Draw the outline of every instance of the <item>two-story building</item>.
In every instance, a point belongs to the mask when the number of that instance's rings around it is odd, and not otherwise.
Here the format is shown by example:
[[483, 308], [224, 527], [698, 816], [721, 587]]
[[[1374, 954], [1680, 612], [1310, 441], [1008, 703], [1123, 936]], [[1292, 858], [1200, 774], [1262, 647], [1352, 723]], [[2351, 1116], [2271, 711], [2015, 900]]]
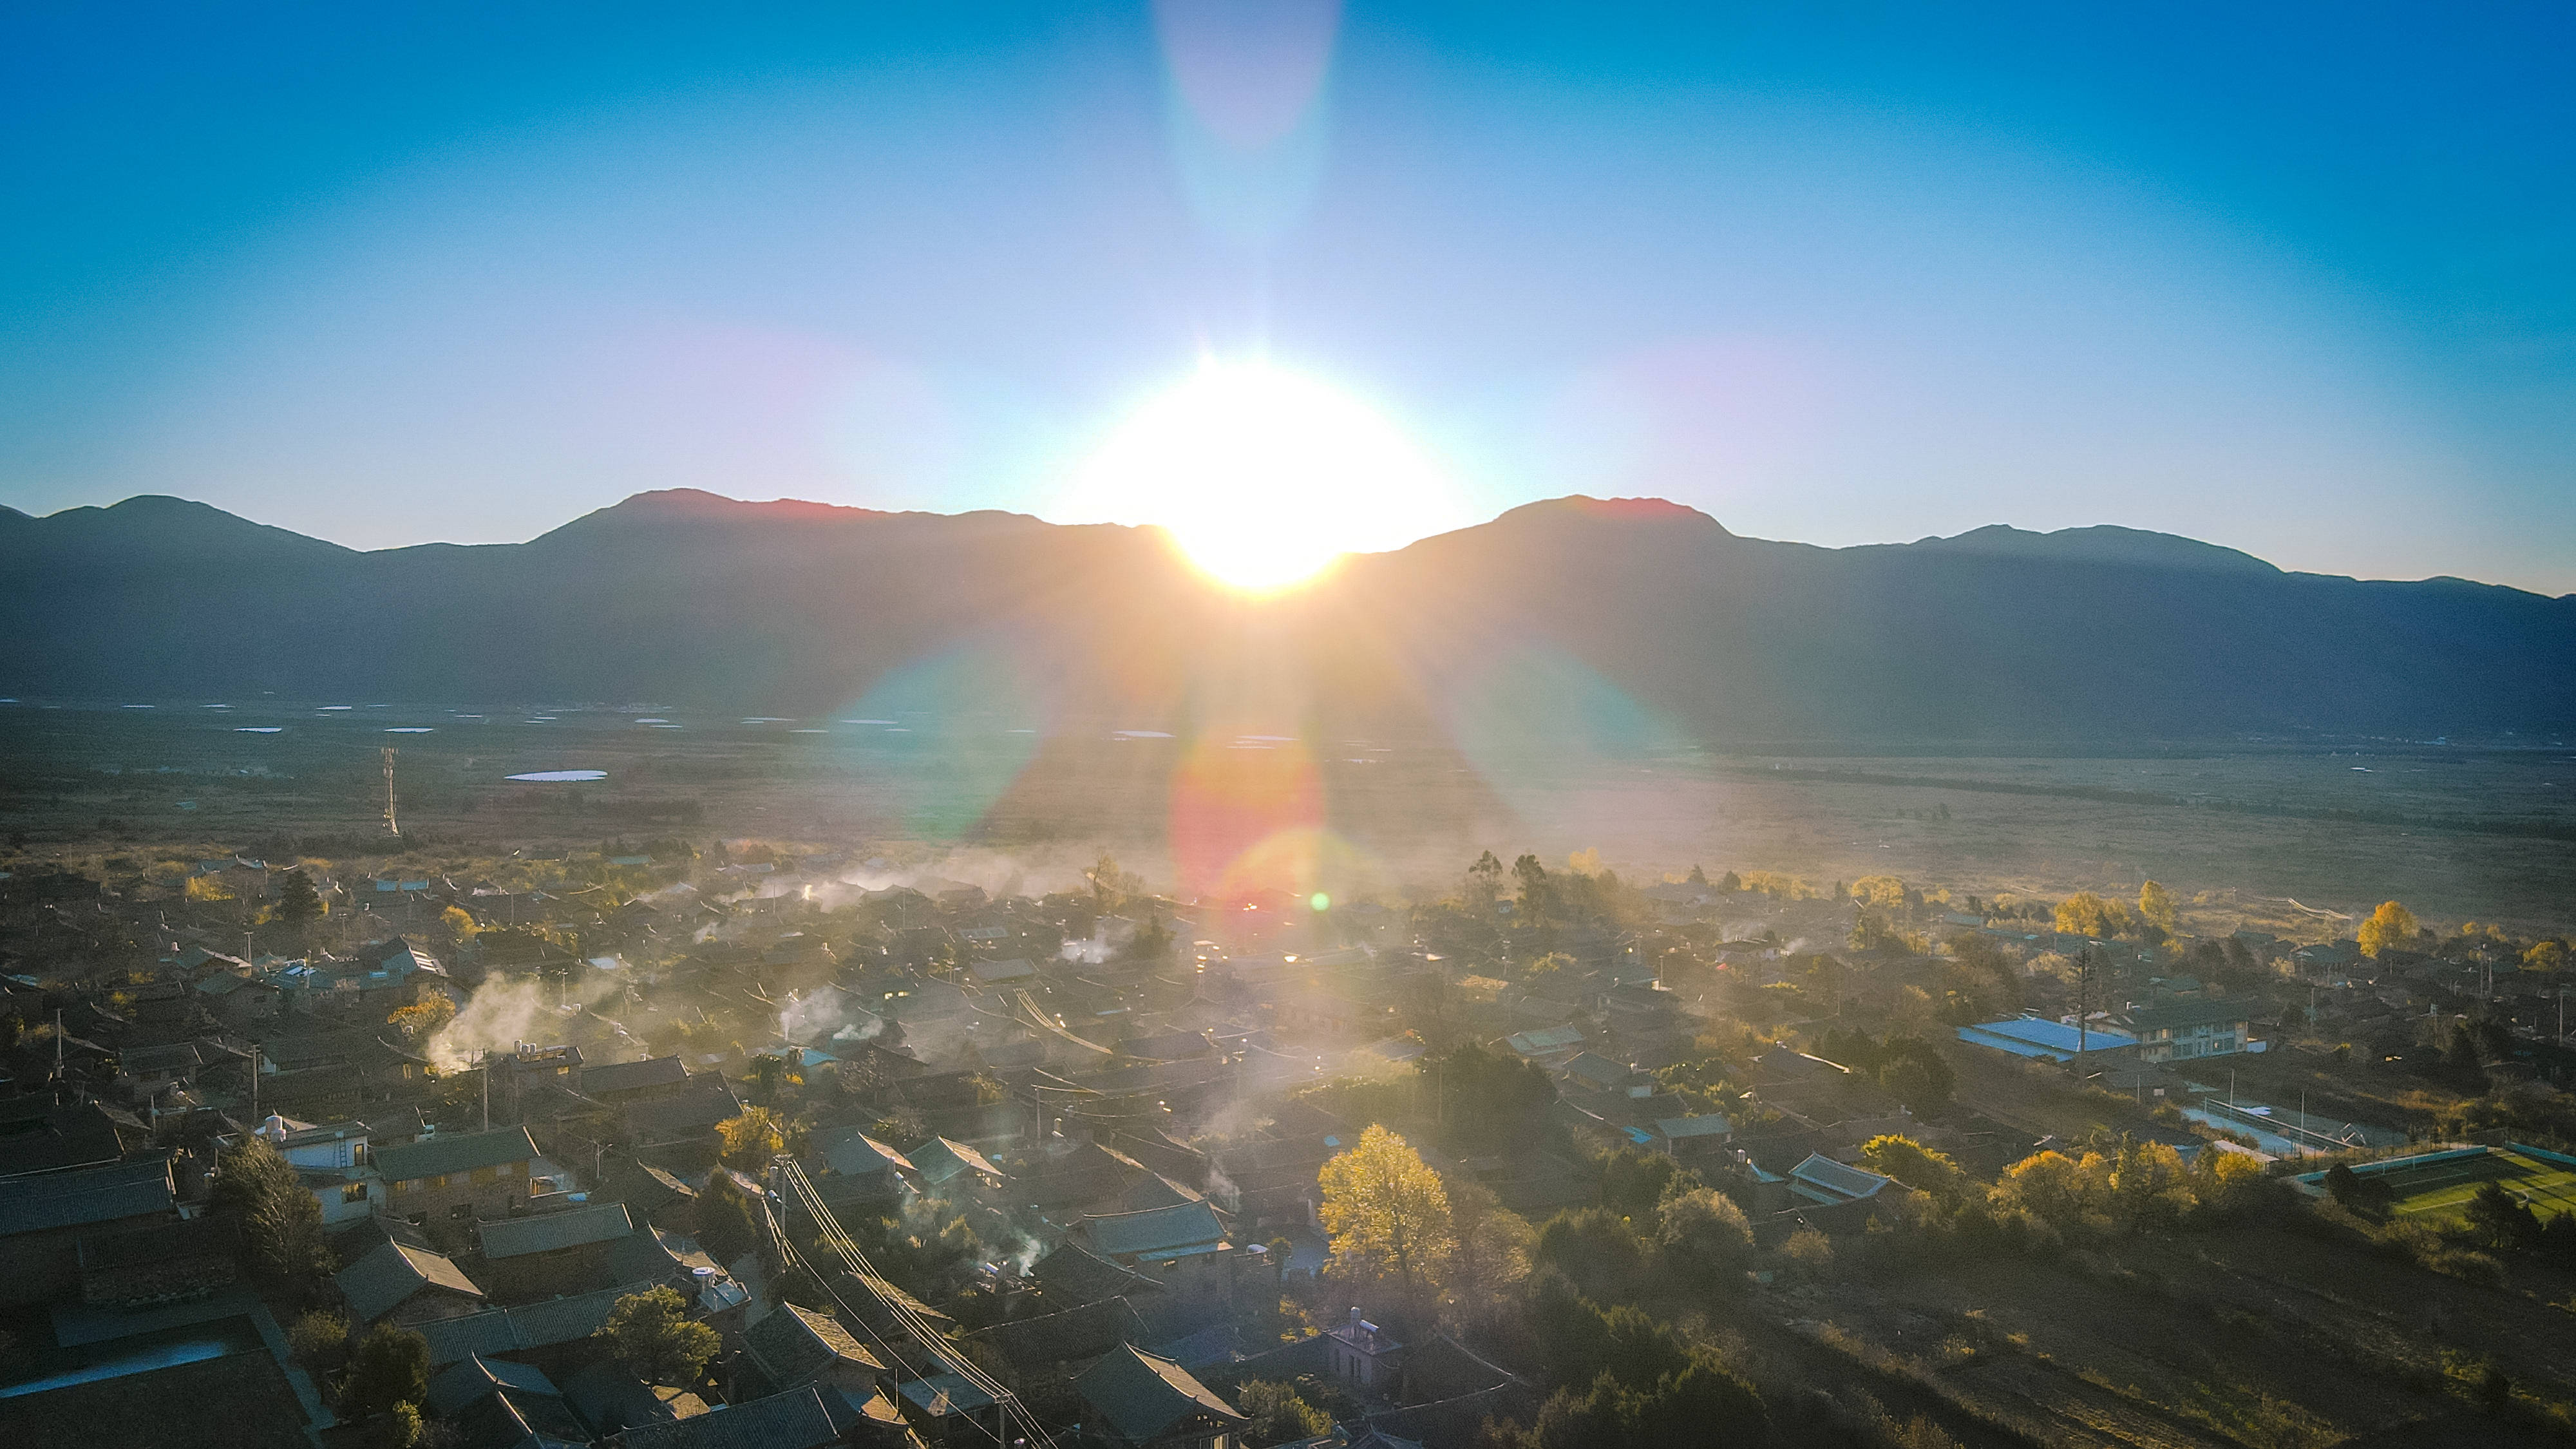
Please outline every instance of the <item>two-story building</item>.
[[2132, 1006], [2120, 1018], [2137, 1042], [2142, 1060], [2151, 1064], [2163, 1064], [2245, 1052], [2253, 1046], [2250, 1029], [2250, 1013], [2245, 1000], [2226, 998], [2173, 1001], [2151, 1006]]
[[439, 1214], [458, 1217], [503, 1218], [524, 1207], [528, 1197], [531, 1163], [540, 1155], [525, 1126], [517, 1126], [473, 1133], [441, 1134], [374, 1151], [375, 1169], [384, 1184], [383, 1211], [392, 1216], [416, 1220]]

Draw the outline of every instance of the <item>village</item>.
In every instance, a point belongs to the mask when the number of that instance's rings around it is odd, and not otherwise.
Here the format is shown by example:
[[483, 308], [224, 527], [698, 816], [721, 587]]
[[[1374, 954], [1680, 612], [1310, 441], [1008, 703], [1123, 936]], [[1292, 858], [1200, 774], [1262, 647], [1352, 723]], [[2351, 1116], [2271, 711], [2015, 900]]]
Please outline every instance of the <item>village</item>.
[[[1369, 1445], [1675, 1442], [1657, 1425], [1731, 1423], [1752, 1443], [2111, 1443], [2144, 1415], [2184, 1442], [2335, 1443], [2369, 1416], [2576, 1425], [2576, 1371], [2528, 1326], [2576, 1311], [2566, 944], [2406, 912], [2199, 930], [2210, 910], [2148, 881], [2135, 900], [1978, 898], [1885, 877], [1817, 884], [1752, 870], [1625, 881], [1597, 860], [1481, 859], [1411, 897], [1344, 901], [1286, 886], [1178, 900], [1106, 857], [1046, 894], [943, 878], [936, 855], [799, 843], [666, 838], [461, 857], [14, 860], [0, 896], [0, 1423], [60, 1444], [185, 1424], [181, 1443], [815, 1449], [831, 1444]], [[2265, 1379], [2255, 1423], [2180, 1381], [2224, 1358], [2259, 1376], [2268, 1352], [2202, 1341], [2160, 1362], [2176, 1382], [2068, 1386], [1998, 1302], [1931, 1304], [1965, 1276], [2051, 1272], [2176, 1304], [2130, 1260], [2187, 1242], [2214, 1304], [2252, 1279], [2221, 1248], [2260, 1236], [2402, 1259], [2451, 1316], [2419, 1349], [2377, 1343], [2388, 1403]], [[2513, 1201], [2402, 1221], [2353, 1182], [2486, 1153]], [[2372, 1337], [2327, 1314], [2244, 1324], [2286, 1364]]]

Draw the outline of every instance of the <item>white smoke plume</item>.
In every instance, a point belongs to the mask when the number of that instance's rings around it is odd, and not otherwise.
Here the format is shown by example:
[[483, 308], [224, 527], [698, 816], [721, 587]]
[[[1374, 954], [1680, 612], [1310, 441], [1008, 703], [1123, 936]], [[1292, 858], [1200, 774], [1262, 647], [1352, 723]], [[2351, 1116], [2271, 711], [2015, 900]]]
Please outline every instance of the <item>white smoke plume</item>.
[[[568, 1012], [557, 1004], [557, 989], [531, 977], [495, 977], [478, 988], [452, 1021], [429, 1040], [425, 1053], [439, 1072], [448, 1073], [467, 1069], [486, 1050], [507, 1051], [519, 1042], [560, 1042]], [[618, 990], [615, 980], [596, 975], [562, 998], [565, 1007], [579, 1009], [602, 999]]]
[[781, 1040], [807, 1046], [827, 1038], [844, 1043], [870, 1040], [884, 1030], [885, 1022], [881, 1016], [860, 1006], [846, 992], [825, 987], [808, 993], [788, 992], [778, 1018], [778, 1034]]

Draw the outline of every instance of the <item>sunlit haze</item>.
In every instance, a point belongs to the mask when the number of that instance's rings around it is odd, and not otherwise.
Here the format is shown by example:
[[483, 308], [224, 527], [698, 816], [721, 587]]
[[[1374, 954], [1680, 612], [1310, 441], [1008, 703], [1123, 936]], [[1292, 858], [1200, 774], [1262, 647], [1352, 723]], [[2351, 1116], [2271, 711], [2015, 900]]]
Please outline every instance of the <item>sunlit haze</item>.
[[1344, 553], [1395, 548], [1425, 535], [1472, 521], [1437, 461], [1383, 412], [1323, 380], [1259, 362], [1208, 364], [1125, 417], [1083, 469], [1075, 492], [1060, 512], [1067, 520], [1161, 524], [1200, 570], [1235, 588], [1259, 593], [1308, 578]]

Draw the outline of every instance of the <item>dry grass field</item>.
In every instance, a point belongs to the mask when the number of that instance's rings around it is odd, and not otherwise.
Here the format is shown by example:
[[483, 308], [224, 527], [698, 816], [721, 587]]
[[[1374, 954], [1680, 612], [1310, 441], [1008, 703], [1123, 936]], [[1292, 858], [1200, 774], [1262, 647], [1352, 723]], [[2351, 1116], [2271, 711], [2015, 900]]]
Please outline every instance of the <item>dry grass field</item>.
[[[403, 816], [412, 834], [466, 841], [579, 841], [665, 831], [998, 847], [1036, 860], [1108, 846], [1151, 874], [1165, 869], [1177, 783], [1308, 801], [1301, 818], [1324, 829], [1354, 890], [1447, 878], [1482, 848], [1554, 859], [1589, 848], [1626, 873], [1764, 867], [1825, 884], [1880, 872], [1975, 893], [2131, 892], [2150, 875], [2176, 889], [2196, 930], [2253, 926], [2323, 938], [2382, 898], [2401, 897], [2432, 921], [2472, 918], [2548, 930], [2576, 891], [2576, 761], [2563, 749], [2204, 747], [2096, 757], [1679, 753], [1620, 759], [1578, 750], [1504, 756], [1471, 753], [1443, 740], [1122, 739], [1104, 725], [1036, 734], [934, 722], [758, 721], [633, 711], [485, 712], [361, 705], [340, 709], [262, 704], [75, 709], [0, 703], [0, 824], [39, 851], [115, 843], [363, 835], [381, 829], [381, 747], [398, 747]], [[506, 775], [549, 769], [604, 769], [607, 780], [580, 786], [511, 784]]]

